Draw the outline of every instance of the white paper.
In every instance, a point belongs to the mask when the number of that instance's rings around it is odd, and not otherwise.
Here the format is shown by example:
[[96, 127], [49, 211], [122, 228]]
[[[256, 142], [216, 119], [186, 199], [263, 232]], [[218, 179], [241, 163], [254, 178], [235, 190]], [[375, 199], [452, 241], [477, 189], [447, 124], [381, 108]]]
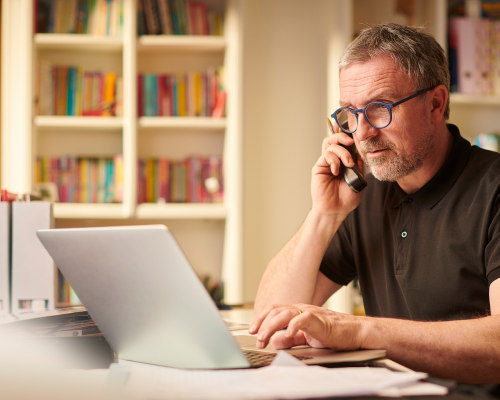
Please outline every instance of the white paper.
[[307, 365], [302, 362], [295, 357], [286, 352], [287, 351], [280, 350], [277, 354], [272, 363], [271, 362], [271, 366], [279, 366], [300, 367], [307, 367]]
[[426, 377], [425, 373], [407, 372], [395, 372], [382, 368], [363, 367], [359, 368], [327, 368], [316, 366], [299, 367], [281, 366], [271, 366], [258, 369], [240, 370], [185, 370], [136, 364], [131, 367], [125, 390], [126, 394], [135, 399], [242, 399], [301, 399], [305, 398], [362, 395], [375, 395], [387, 388], [402, 386], [415, 382]]
[[378, 394], [379, 396], [390, 397], [416, 396], [439, 395], [445, 395], [448, 393], [448, 389], [446, 387], [426, 382], [417, 382], [419, 383], [409, 384], [402, 387], [396, 387], [388, 388], [381, 390]]

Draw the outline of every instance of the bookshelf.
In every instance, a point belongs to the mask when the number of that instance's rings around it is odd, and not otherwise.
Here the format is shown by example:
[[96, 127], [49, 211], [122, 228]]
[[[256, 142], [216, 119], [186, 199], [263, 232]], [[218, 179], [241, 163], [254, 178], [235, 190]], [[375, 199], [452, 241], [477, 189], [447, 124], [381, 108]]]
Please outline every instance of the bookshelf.
[[[123, 0], [123, 34], [119, 37], [96, 36], [85, 34], [62, 34], [34, 33], [34, 0], [3, 0], [2, 5], [2, 148], [2, 186], [16, 193], [31, 192], [35, 181], [35, 161], [37, 156], [59, 156], [69, 154], [99, 157], [121, 154], [123, 158], [123, 202], [110, 204], [56, 203], [53, 208], [57, 226], [83, 226], [98, 225], [99, 221], [110, 224], [166, 223], [185, 243], [192, 232], [197, 241], [204, 240], [204, 245], [188, 245], [185, 251], [196, 268], [205, 252], [207, 256], [218, 260], [221, 279], [225, 282], [225, 302], [230, 305], [243, 303], [242, 262], [242, 90], [243, 0], [206, 0], [207, 5], [221, 11], [224, 16], [224, 36], [205, 36], [137, 35], [137, 0]], [[110, 71], [123, 78], [123, 111], [120, 117], [92, 117], [37, 115], [36, 102], [37, 60], [46, 59], [54, 65], [83, 65], [85, 70]], [[224, 172], [224, 199], [222, 203], [207, 204], [137, 203], [137, 161], [139, 157], [188, 157], [192, 152], [209, 155], [213, 152], [222, 156]], [[224, 67], [224, 87], [228, 93], [225, 117], [217, 119], [208, 117], [137, 117], [137, 73], [177, 73], [203, 71], [205, 67]], [[205, 249], [209, 244], [217, 249]]]

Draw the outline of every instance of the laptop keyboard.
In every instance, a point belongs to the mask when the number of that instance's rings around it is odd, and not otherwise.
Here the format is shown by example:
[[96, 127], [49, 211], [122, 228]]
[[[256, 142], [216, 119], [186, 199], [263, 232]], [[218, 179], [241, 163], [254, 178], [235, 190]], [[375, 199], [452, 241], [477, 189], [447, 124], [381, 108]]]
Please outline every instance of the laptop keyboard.
[[[249, 362], [252, 367], [262, 367], [270, 365], [276, 356], [276, 353], [271, 353], [261, 352], [249, 350], [242, 350], [245, 356]], [[293, 356], [299, 360], [311, 359], [313, 357], [299, 356]]]

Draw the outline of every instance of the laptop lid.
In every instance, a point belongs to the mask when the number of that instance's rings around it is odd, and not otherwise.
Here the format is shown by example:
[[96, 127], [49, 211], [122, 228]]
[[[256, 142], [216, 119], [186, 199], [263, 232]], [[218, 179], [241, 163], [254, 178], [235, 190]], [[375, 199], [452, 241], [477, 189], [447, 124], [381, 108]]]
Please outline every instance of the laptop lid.
[[37, 235], [117, 355], [122, 359], [178, 368], [203, 369], [239, 368], [250, 367], [248, 362], [219, 315], [218, 310], [167, 227], [163, 225], [39, 230]]

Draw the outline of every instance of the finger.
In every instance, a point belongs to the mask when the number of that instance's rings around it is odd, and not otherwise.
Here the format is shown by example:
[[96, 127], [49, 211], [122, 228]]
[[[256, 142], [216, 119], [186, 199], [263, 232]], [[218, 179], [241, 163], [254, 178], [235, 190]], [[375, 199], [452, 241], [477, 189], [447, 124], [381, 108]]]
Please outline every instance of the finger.
[[323, 140], [322, 149], [323, 152], [329, 145], [338, 144], [342, 144], [348, 146], [352, 145], [354, 143], [354, 139], [350, 136], [344, 133], [344, 131], [328, 137]]
[[334, 154], [329, 152], [325, 152], [324, 157], [324, 164], [328, 165], [330, 168], [331, 173], [335, 176], [336, 176], [340, 173], [341, 165], [341, 160]]
[[325, 154], [329, 152], [335, 154], [341, 161], [345, 166], [352, 167], [355, 165], [354, 161], [350, 153], [345, 147], [338, 145], [331, 145], [325, 150]]
[[252, 326], [248, 329], [250, 334], [254, 334], [258, 332], [260, 327], [262, 323], [266, 318], [272, 311], [282, 307], [283, 306], [274, 304], [267, 307], [261, 312], [259, 314], [254, 320], [251, 325]]
[[296, 335], [299, 330], [307, 334], [321, 342], [326, 338], [322, 337], [327, 333], [326, 321], [320, 316], [318, 316], [308, 311], [306, 311], [296, 318], [291, 321], [290, 322], [284, 336], [291, 337]]
[[278, 334], [273, 336], [270, 341], [273, 347], [278, 350], [283, 349], [287, 349], [291, 348], [295, 346], [306, 345], [308, 344], [304, 333], [305, 332], [299, 331], [295, 336], [288, 337], [283, 334]]
[[261, 326], [257, 339], [256, 345], [261, 348], [266, 347], [271, 337], [278, 331], [283, 329], [287, 327], [290, 321], [295, 317], [299, 315], [301, 311], [294, 307], [291, 307], [283, 310], [272, 318], [266, 318], [266, 319]]

